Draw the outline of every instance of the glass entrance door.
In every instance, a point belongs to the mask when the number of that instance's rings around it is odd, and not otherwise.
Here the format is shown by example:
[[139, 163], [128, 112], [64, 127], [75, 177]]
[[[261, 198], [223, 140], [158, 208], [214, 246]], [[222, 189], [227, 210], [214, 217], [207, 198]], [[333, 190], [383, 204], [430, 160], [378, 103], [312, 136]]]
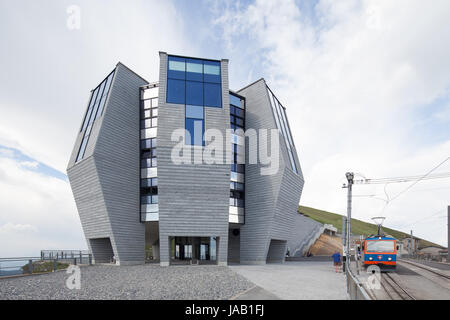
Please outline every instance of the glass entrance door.
[[197, 263], [207, 264], [216, 262], [216, 237], [171, 237], [170, 242], [170, 254], [172, 263], [179, 264], [185, 264], [193, 262], [193, 263]]

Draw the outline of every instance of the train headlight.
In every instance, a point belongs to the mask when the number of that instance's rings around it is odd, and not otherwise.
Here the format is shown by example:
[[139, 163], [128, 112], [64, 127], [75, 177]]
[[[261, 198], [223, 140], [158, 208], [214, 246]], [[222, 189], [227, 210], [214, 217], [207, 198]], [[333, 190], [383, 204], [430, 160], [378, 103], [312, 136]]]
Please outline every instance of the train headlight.
[[393, 259], [390, 257], [388, 257], [388, 261], [391, 261]]
[[369, 257], [369, 260], [373, 260], [373, 258], [371, 257]]

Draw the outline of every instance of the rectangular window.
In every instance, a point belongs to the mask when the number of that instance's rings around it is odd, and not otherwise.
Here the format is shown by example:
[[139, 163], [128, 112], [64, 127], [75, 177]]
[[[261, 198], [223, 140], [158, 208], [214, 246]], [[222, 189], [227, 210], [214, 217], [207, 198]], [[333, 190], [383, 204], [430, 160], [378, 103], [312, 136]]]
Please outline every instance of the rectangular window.
[[92, 92], [91, 97], [91, 99], [85, 117], [81, 131], [85, 130], [89, 121], [90, 116], [92, 112], [93, 106], [95, 102], [99, 87], [98, 89], [98, 87]]
[[214, 83], [206, 83], [205, 81], [204, 86], [204, 105], [210, 107], [216, 107], [220, 108], [222, 107], [221, 96], [221, 88], [220, 84]]
[[219, 83], [220, 85], [221, 81], [220, 62], [214, 61], [204, 61], [204, 81], [206, 82]]
[[203, 82], [186, 81], [186, 104], [191, 105], [203, 106], [204, 105], [203, 100]]
[[241, 99], [236, 96], [232, 94], [230, 94], [230, 105], [233, 105], [237, 107], [241, 108]]
[[185, 104], [185, 80], [168, 79], [167, 96], [167, 102], [170, 103], [181, 104]]
[[234, 182], [230, 182], [230, 189], [233, 190], [243, 191], [244, 189], [244, 184], [242, 183]]
[[294, 148], [293, 140], [292, 139], [289, 125], [287, 119], [285, 109], [277, 99], [270, 89], [271, 88], [267, 87], [268, 97], [269, 95], [269, 101], [272, 107], [273, 114], [275, 119], [276, 125], [283, 137], [288, 150], [288, 154], [292, 169], [294, 173], [298, 174], [298, 172], [293, 152]]
[[158, 93], [159, 89], [156, 85], [155, 87], [147, 88], [143, 90], [141, 95], [143, 100], [147, 99], [157, 98], [155, 99], [157, 99], [159, 92]]
[[168, 65], [168, 78], [176, 79], [180, 79], [184, 80], [185, 78], [186, 65], [185, 61], [186, 59], [184, 58], [169, 56]]
[[168, 61], [167, 86], [167, 97], [166, 99], [168, 103], [184, 104], [214, 107], [222, 107], [221, 88], [221, 65], [220, 61], [214, 61], [198, 59], [194, 59], [169, 56]]
[[81, 145], [76, 161], [77, 162], [83, 158], [85, 150], [87, 145], [88, 139], [89, 136], [84, 136], [83, 140], [82, 141]]
[[103, 81], [100, 86], [96, 101], [89, 121], [89, 124], [92, 124], [96, 118], [98, 110], [102, 97], [104, 90], [105, 85], [105, 81]]
[[114, 73], [114, 69], [92, 92], [90, 101], [88, 105], [88, 109], [84, 118], [82, 127], [81, 132], [85, 130], [82, 142], [75, 162], [77, 162], [84, 158], [84, 154], [88, 143], [90, 132], [92, 128], [94, 122], [101, 116], [106, 100], [112, 81]]
[[186, 118], [204, 119], [204, 108], [201, 106], [186, 105]]
[[141, 196], [141, 204], [157, 204], [158, 202], [158, 195], [154, 195], [150, 196], [151, 195], [147, 195], [145, 196]]
[[186, 79], [188, 80], [192, 80], [196, 81], [203, 82], [203, 64], [201, 60], [193, 59], [186, 59]]
[[186, 105], [185, 110], [186, 110], [185, 115], [186, 143], [187, 144], [204, 146], [204, 107], [198, 106]]
[[[146, 179], [141, 179], [141, 187], [149, 188], [150, 187], [157, 187], [158, 185], [158, 179], [156, 178], [144, 178]], [[154, 193], [158, 190], [156, 189], [149, 189], [150, 191], [148, 192]]]
[[141, 140], [141, 149], [146, 149], [155, 148], [157, 146], [156, 139], [157, 138], [152, 138], [150, 139], [145, 139]]
[[114, 75], [114, 71], [108, 76], [107, 81], [104, 90], [102, 98], [100, 102], [99, 110], [98, 110], [97, 114], [96, 119], [100, 117], [102, 114], [106, 101], [108, 95], [110, 90], [112, 80]]
[[[157, 85], [152, 84], [141, 88], [141, 115], [141, 131], [147, 131], [154, 130], [158, 123], [158, 93], [159, 89]], [[140, 145], [141, 153], [141, 168], [144, 169], [157, 167], [157, 138], [146, 138], [148, 135], [141, 135]], [[158, 177], [153, 178], [142, 178], [140, 181], [140, 188], [141, 204], [146, 205], [158, 204]], [[174, 62], [171, 67], [175, 73], [183, 68], [178, 60]], [[152, 174], [156, 173], [155, 169], [146, 171]], [[184, 87], [184, 80], [180, 80], [180, 81]], [[184, 99], [184, 92], [182, 96]], [[176, 78], [175, 81], [179, 81]], [[148, 208], [144, 208], [146, 211]]]
[[202, 146], [204, 146], [204, 141], [203, 137], [204, 133], [204, 123], [202, 119], [198, 119], [186, 118], [186, 144]]
[[151, 159], [147, 158], [148, 159], [142, 159], [141, 162], [141, 168], [148, 168], [152, 167], [152, 163]]
[[143, 106], [144, 110], [146, 109], [150, 109], [151, 107], [151, 99], [147, 99], [149, 100], [144, 100], [143, 102]]
[[146, 109], [148, 110], [143, 110], [145, 111], [141, 112], [141, 117], [144, 118], [150, 118], [151, 116], [151, 111], [150, 109]]

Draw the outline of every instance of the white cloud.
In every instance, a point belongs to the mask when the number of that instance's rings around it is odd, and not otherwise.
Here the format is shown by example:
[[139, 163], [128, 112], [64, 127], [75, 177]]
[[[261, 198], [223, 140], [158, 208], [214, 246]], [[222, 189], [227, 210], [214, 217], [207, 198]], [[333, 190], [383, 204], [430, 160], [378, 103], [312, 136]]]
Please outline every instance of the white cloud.
[[68, 182], [33, 171], [23, 167], [21, 162], [7, 158], [0, 158], [0, 244], [0, 256], [14, 256], [29, 255], [34, 256], [39, 255], [40, 249], [85, 249], [86, 245], [73, 198]]
[[37, 168], [39, 165], [39, 163], [35, 161], [24, 161], [20, 162], [20, 164], [22, 167], [33, 169]]
[[[305, 16], [294, 1], [270, 1], [258, 0], [248, 6], [226, 5], [216, 23], [223, 28], [224, 39], [229, 40], [228, 47], [230, 61], [239, 61], [243, 54], [248, 61], [258, 60], [260, 70], [287, 110], [306, 181], [301, 203], [336, 212], [345, 213], [346, 199], [344, 190], [340, 188], [346, 171], [352, 170], [373, 178], [419, 174], [424, 173], [450, 155], [450, 137], [447, 132], [440, 141], [428, 142], [423, 136], [433, 136], [433, 132], [428, 132], [417, 125], [426, 120], [433, 121], [433, 112], [425, 107], [446, 98], [450, 88], [450, 50], [448, 21], [450, 17], [450, 3], [446, 1], [434, 1], [432, 6], [424, 6], [422, 1], [381, 1], [377, 0], [353, 1], [320, 0], [314, 10], [314, 17]], [[397, 226], [444, 208], [450, 201], [448, 192], [419, 193], [414, 190], [424, 186], [446, 187], [449, 183], [449, 179], [422, 183], [388, 206], [385, 212], [388, 226]], [[426, 223], [412, 226], [419, 235], [445, 245], [447, 237], [443, 222]], [[355, 200], [354, 217], [366, 220], [380, 213], [384, 202], [359, 198]], [[437, 117], [448, 124], [445, 106], [438, 105]], [[389, 186], [389, 192], [394, 194], [405, 185]], [[240, 82], [233, 79], [237, 73], [230, 70], [230, 83]], [[450, 172], [450, 163], [441, 170]], [[236, 41], [245, 36], [247, 43]], [[256, 69], [252, 66], [246, 70], [250, 73]], [[383, 189], [375, 192], [384, 195]], [[251, 48], [247, 55], [245, 46]], [[357, 186], [362, 190], [369, 188]], [[260, 53], [253, 58], [255, 52]]]
[[10, 158], [14, 156], [14, 151], [10, 149], [0, 147], [0, 156], [6, 157], [10, 157]]
[[[81, 249], [86, 247], [78, 215], [68, 182], [47, 176], [42, 172], [29, 170], [42, 163], [64, 173], [87, 105], [90, 92], [114, 67], [119, 61], [125, 64], [149, 81], [156, 81], [159, 75], [159, 62], [158, 51], [177, 52], [195, 56], [198, 49], [190, 43], [184, 32], [184, 22], [177, 8], [169, 1], [139, 1], [131, 5], [122, 1], [76, 1], [81, 10], [81, 30], [70, 30], [66, 28], [67, 8], [71, 3], [65, 1], [42, 3], [31, 1], [0, 3], [0, 38], [9, 45], [0, 51], [0, 59], [3, 63], [0, 75], [0, 145], [16, 149], [36, 161], [13, 161], [14, 152], [5, 148], [0, 148], [0, 204], [0, 225], [4, 225], [0, 233], [0, 256], [35, 255], [42, 249]], [[36, 226], [36, 232], [11, 233], [11, 228], [23, 225]]]
[[182, 52], [195, 55], [195, 51], [184, 36], [183, 20], [174, 5], [168, 1], [144, 1], [136, 2], [132, 5], [122, 1], [86, 1], [77, 1], [77, 5], [81, 8], [81, 30], [69, 30], [66, 25], [67, 7], [72, 4], [64, 1], [56, 2], [38, 3], [34, 1], [24, 1], [17, 3], [0, 4], [0, 37], [9, 46], [0, 52], [0, 58], [3, 62], [0, 83], [2, 90], [0, 94], [0, 144], [17, 149], [27, 155], [64, 173], [87, 105], [90, 91], [95, 88], [114, 67], [119, 60], [149, 81], [156, 81], [159, 74], [159, 62], [158, 51]]
[[3, 225], [0, 225], [0, 234], [13, 234], [25, 232], [37, 232], [38, 229], [34, 226], [29, 224], [19, 224], [7, 223]]

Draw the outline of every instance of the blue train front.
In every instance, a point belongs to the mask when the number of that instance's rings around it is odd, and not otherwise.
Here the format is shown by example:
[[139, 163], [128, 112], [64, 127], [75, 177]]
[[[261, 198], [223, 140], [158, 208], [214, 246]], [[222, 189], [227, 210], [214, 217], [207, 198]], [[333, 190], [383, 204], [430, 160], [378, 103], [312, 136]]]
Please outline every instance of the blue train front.
[[396, 266], [397, 256], [397, 250], [398, 248], [396, 239], [390, 237], [380, 236], [370, 236], [365, 239], [363, 246], [364, 257], [363, 262], [365, 267], [372, 265], [376, 265], [383, 270], [395, 270]]

